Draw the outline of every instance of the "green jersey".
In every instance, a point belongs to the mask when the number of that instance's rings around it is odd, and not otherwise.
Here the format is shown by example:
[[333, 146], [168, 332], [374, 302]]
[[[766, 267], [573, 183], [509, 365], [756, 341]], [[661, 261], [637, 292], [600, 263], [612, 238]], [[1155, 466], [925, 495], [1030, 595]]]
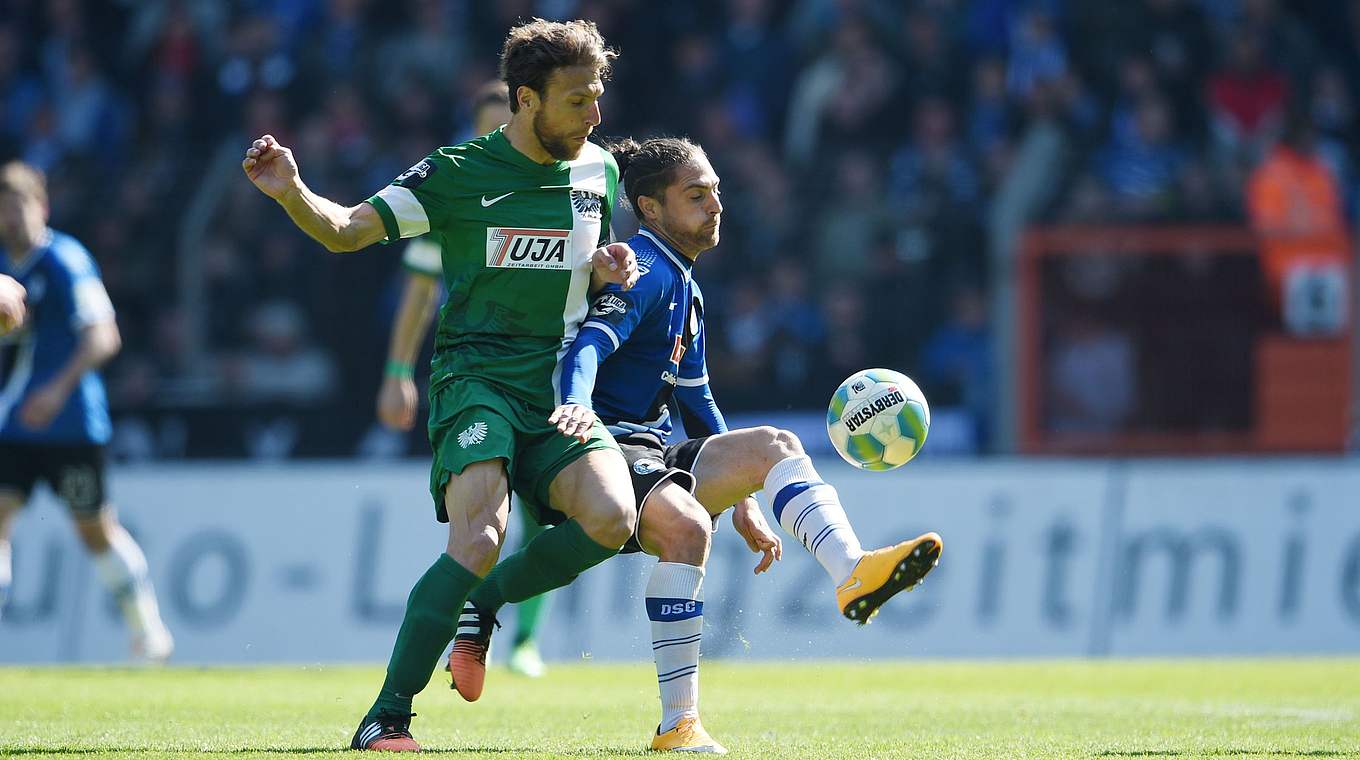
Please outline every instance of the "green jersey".
[[438, 149], [368, 200], [382, 217], [388, 241], [428, 234], [442, 245], [443, 280], [450, 296], [441, 312], [432, 363], [432, 391], [459, 377], [479, 377], [533, 404], [550, 409], [560, 402], [557, 367], [586, 315], [592, 251], [607, 241], [610, 215], [618, 184], [618, 168], [609, 152], [588, 141], [577, 160], [541, 165], [514, 149], [501, 129], [459, 145]]

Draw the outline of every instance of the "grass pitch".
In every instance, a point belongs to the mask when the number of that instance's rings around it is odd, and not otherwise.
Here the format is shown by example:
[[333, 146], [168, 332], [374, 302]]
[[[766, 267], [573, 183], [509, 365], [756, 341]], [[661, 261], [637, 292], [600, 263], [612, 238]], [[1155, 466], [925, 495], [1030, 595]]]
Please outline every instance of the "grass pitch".
[[[702, 712], [706, 727], [739, 758], [1278, 758], [1283, 757], [1360, 758], [1360, 659], [977, 663], [705, 663], [702, 674]], [[381, 668], [316, 666], [303, 668], [189, 669], [0, 668], [0, 757], [86, 756], [143, 758], [213, 753], [228, 757], [323, 756], [343, 749], [381, 680]], [[547, 678], [535, 682], [493, 670], [483, 700], [469, 706], [437, 679], [417, 700], [413, 732], [425, 748], [468, 758], [640, 757], [660, 712], [651, 664], [613, 665], [584, 663], [554, 666]]]

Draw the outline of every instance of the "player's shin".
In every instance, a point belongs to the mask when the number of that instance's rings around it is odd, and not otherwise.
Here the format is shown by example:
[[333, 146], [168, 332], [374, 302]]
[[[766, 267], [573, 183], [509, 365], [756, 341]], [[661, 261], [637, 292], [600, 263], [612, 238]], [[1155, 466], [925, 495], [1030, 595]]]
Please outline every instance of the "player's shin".
[[473, 592], [470, 598], [481, 614], [494, 616], [503, 604], [520, 602], [568, 584], [585, 570], [615, 555], [619, 550], [599, 544], [590, 537], [576, 520], [568, 520], [541, 533], [512, 555], [502, 560]]
[[442, 554], [415, 584], [408, 598], [407, 607], [388, 666], [386, 678], [379, 696], [367, 715], [374, 717], [383, 712], [398, 714], [410, 714], [413, 697], [427, 685], [445, 648], [453, 638], [459, 613], [470, 590], [481, 580], [447, 554]]
[[784, 530], [802, 544], [824, 568], [835, 584], [840, 585], [848, 578], [864, 552], [833, 487], [823, 481], [807, 456], [791, 456], [775, 464], [766, 475], [763, 489], [772, 501], [772, 512]]
[[114, 527], [109, 532], [107, 549], [92, 558], [99, 579], [116, 599], [126, 624], [133, 635], [135, 654], [154, 661], [165, 660], [173, 647], [173, 642], [161, 619], [145, 556], [135, 540], [121, 527]]
[[644, 595], [650, 624], [663, 713], [658, 732], [662, 734], [672, 730], [685, 717], [698, 718], [698, 665], [703, 624], [702, 610], [703, 604], [702, 585], [705, 569], [692, 565], [669, 562], [658, 562], [652, 572]]

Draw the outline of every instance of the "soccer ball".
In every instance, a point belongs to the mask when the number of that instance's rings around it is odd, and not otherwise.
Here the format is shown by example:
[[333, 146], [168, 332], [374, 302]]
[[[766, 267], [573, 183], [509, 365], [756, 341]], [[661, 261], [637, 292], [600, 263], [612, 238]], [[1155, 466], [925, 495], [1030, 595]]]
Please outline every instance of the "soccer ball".
[[828, 434], [838, 453], [849, 463], [861, 469], [877, 471], [891, 470], [911, 460], [925, 442], [930, 422], [929, 406], [919, 387], [906, 376], [891, 370], [878, 368], [864, 370], [851, 375], [838, 387], [829, 404], [827, 416]]

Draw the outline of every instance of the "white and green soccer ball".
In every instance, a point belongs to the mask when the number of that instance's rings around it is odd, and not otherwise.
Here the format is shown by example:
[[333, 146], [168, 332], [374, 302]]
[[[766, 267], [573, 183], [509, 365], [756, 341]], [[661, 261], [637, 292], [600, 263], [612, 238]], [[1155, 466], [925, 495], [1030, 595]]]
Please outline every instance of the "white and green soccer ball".
[[929, 406], [919, 387], [905, 375], [891, 370], [878, 368], [863, 370], [852, 375], [839, 386], [829, 404], [827, 416], [828, 433], [835, 448], [846, 461], [861, 469], [876, 471], [891, 470], [910, 461], [925, 442], [930, 422]]

